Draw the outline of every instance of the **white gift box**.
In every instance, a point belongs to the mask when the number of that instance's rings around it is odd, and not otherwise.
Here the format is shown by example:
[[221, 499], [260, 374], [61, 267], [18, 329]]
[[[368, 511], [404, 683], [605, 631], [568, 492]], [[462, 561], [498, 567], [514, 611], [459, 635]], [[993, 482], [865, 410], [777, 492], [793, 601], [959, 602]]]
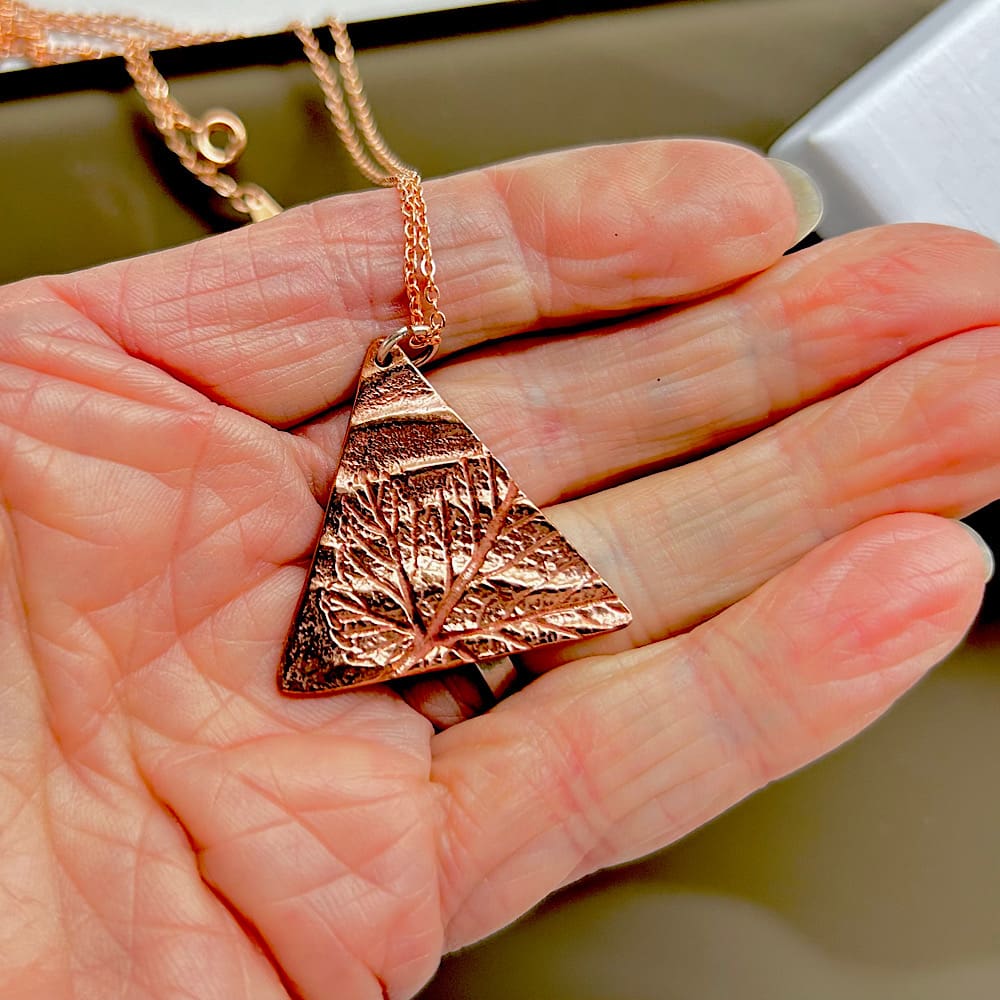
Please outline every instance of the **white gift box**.
[[928, 221], [967, 227], [1000, 239], [1000, 0], [948, 0], [813, 109], [774, 144], [772, 154], [801, 166], [815, 178], [825, 197], [826, 213], [818, 231], [828, 237], [865, 226], [891, 222]]

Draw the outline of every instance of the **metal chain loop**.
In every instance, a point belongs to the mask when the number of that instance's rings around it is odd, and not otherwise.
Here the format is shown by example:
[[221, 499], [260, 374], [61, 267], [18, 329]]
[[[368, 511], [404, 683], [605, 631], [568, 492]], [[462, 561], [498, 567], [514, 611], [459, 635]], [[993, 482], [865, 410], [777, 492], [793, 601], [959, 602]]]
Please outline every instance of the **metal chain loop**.
[[[239, 117], [228, 109], [214, 109], [195, 119], [170, 95], [168, 83], [153, 63], [152, 50], [224, 41], [239, 37], [233, 34], [180, 32], [147, 20], [121, 15], [79, 15], [36, 9], [15, 0], [0, 0], [0, 58], [21, 58], [40, 66], [120, 55], [168, 148], [189, 172], [255, 222], [280, 213], [281, 207], [258, 185], [238, 182], [219, 168], [233, 164], [246, 145], [246, 129]], [[227, 136], [225, 146], [216, 146], [212, 136], [221, 133]]]
[[[187, 170], [231, 204], [237, 211], [250, 216], [253, 221], [261, 221], [281, 212], [280, 206], [257, 185], [242, 184], [219, 168], [233, 164], [247, 145], [246, 128], [239, 116], [227, 109], [211, 109], [198, 118], [192, 118], [170, 94], [168, 83], [155, 66], [148, 42], [140, 39], [129, 39], [122, 53], [127, 69], [139, 94], [146, 104], [165, 143]], [[217, 146], [212, 139], [217, 132], [227, 135], [225, 146]], [[249, 200], [247, 194], [265, 196]]]
[[[272, 217], [282, 210], [268, 193], [255, 184], [240, 183], [220, 168], [233, 164], [246, 145], [246, 129], [237, 115], [225, 109], [213, 109], [195, 119], [170, 94], [168, 83], [153, 63], [152, 50], [225, 41], [240, 37], [234, 34], [181, 32], [144, 19], [118, 15], [76, 15], [35, 9], [17, 0], [0, 0], [0, 58], [22, 58], [38, 66], [120, 55], [167, 146], [190, 173], [254, 221]], [[404, 224], [404, 283], [410, 315], [408, 346], [425, 364], [439, 348], [446, 319], [442, 311], [420, 174], [397, 157], [380, 134], [369, 105], [347, 29], [342, 22], [331, 18], [326, 25], [331, 32], [338, 69], [334, 67], [311, 29], [299, 24], [291, 24], [323, 92], [325, 103], [343, 145], [360, 172], [373, 184], [398, 189]], [[221, 135], [225, 141], [218, 146], [212, 138]]]
[[441, 341], [446, 319], [439, 305], [440, 293], [437, 284], [423, 189], [419, 174], [395, 155], [379, 132], [366, 97], [347, 28], [340, 22], [332, 18], [327, 24], [334, 41], [338, 69], [333, 66], [312, 30], [300, 23], [292, 26], [323, 92], [325, 103], [343, 145], [360, 173], [374, 185], [398, 188], [404, 224], [404, 283], [410, 315], [409, 347], [420, 355], [420, 363], [426, 363], [436, 352]]

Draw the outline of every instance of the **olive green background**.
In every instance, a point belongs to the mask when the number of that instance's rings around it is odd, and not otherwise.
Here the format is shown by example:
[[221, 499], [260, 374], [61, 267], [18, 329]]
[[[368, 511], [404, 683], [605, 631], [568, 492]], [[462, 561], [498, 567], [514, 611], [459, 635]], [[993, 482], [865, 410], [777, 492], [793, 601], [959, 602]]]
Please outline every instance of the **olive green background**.
[[[811, 768], [760, 793], [683, 842], [647, 860], [599, 875], [552, 898], [516, 926], [446, 961], [421, 1000], [993, 1000], [1000, 995], [1000, 638], [993, 587], [986, 615], [962, 650], [866, 734]], [[393, 147], [429, 176], [557, 146], [676, 133], [725, 136], [765, 147], [802, 113], [936, 4], [931, 0], [706, 0], [568, 17], [575, 5], [529, 4], [468, 15], [364, 26], [355, 32], [372, 101]], [[165, 153], [119, 63], [107, 62], [0, 79], [0, 184], [4, 193], [0, 280], [78, 267], [180, 243], [235, 224]], [[221, 104], [243, 115], [251, 140], [239, 170], [288, 205], [362, 185], [336, 142], [311, 79], [286, 37], [161, 59], [180, 101], [194, 111]], [[997, 536], [995, 511], [975, 519], [984, 535]]]
[[[666, 4], [609, 14], [543, 19], [526, 27], [367, 48], [362, 68], [380, 123], [398, 152], [428, 177], [526, 153], [575, 144], [677, 133], [724, 136], [766, 147], [798, 116], [928, 10], [934, 0], [715, 0], [711, 2]], [[3, 207], [0, 282], [35, 273], [72, 269], [187, 241], [232, 224], [214, 197], [184, 172], [165, 149], [118, 59], [0, 77], [0, 187]], [[158, 57], [176, 98], [194, 113], [219, 105], [238, 111], [249, 129], [249, 146], [239, 165], [239, 177], [260, 183], [286, 206], [365, 184], [339, 148], [316, 85], [293, 38], [286, 36]], [[573, 9], [574, 4], [512, 4], [513, 14], [477, 9], [462, 18], [416, 19], [414, 33], [398, 22], [370, 25], [353, 33], [360, 51], [381, 38], [428, 32], [427, 22], [443, 31], [516, 18], [539, 20], [547, 9]]]

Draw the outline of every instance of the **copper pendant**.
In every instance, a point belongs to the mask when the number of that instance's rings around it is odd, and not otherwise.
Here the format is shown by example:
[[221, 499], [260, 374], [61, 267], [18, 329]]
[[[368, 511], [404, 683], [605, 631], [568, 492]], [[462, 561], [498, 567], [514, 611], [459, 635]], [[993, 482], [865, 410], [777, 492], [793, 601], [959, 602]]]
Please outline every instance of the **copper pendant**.
[[451, 410], [400, 348], [394, 346], [380, 363], [378, 340], [367, 351], [341, 460], [305, 590], [284, 653], [278, 684], [288, 694], [318, 694], [513, 655], [544, 644], [582, 638], [623, 627], [632, 620], [629, 611], [599, 575], [534, 506], [465, 423]]

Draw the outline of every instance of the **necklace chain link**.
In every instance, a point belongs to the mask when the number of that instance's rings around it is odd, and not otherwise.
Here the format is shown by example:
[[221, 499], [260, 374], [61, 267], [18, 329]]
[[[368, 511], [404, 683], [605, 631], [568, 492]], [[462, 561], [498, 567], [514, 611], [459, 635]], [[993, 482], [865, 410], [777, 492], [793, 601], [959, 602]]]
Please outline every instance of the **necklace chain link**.
[[[182, 32], [148, 20], [121, 15], [82, 15], [40, 10], [15, 0], [0, 0], [0, 58], [23, 59], [38, 67], [121, 54], [138, 93], [146, 105], [168, 148], [189, 172], [255, 222], [282, 211], [270, 195], [256, 184], [240, 182], [220, 168], [234, 163], [246, 144], [246, 130], [238, 116], [222, 108], [209, 111], [194, 119], [170, 93], [168, 83], [153, 62], [152, 50], [213, 43], [242, 37], [236, 34]], [[404, 222], [404, 283], [410, 315], [408, 347], [422, 353], [421, 364], [432, 358], [440, 343], [446, 320], [441, 308], [421, 176], [391, 150], [377, 127], [368, 102], [346, 26], [332, 17], [326, 24], [332, 34], [337, 68], [333, 66], [312, 29], [297, 23], [289, 26], [301, 43], [341, 142], [361, 174], [374, 185], [397, 188]], [[221, 136], [226, 142], [220, 147], [214, 140]]]
[[360, 173], [374, 185], [397, 187], [404, 220], [404, 279], [411, 320], [409, 346], [416, 351], [439, 346], [446, 319], [440, 308], [426, 207], [420, 175], [391, 151], [375, 123], [358, 70], [354, 50], [345, 25], [334, 18], [327, 22], [334, 42], [339, 72], [331, 63], [312, 30], [300, 24], [292, 25], [324, 94], [325, 103], [343, 145]]

